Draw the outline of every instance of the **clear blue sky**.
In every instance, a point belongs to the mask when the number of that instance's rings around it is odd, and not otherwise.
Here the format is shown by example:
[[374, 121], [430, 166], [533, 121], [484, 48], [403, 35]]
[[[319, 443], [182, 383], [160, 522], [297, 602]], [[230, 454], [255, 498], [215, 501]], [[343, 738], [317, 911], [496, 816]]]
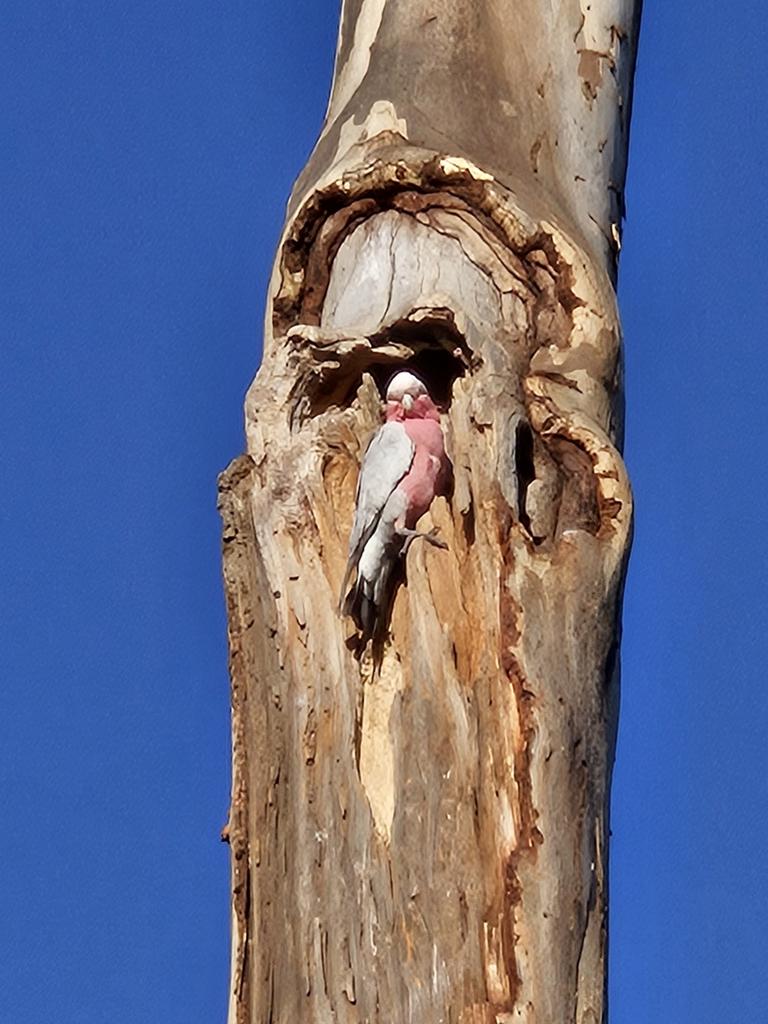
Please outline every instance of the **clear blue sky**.
[[[265, 288], [287, 193], [313, 142], [325, 109], [336, 35], [336, 0], [6, 1], [0, 14], [1, 159], [0, 430], [2, 436], [0, 726], [0, 1022], [11, 1024], [205, 1024], [224, 1020], [228, 962], [228, 851], [217, 839], [227, 810], [229, 777], [228, 687], [215, 494], [215, 475], [242, 449], [241, 399], [258, 363]], [[613, 806], [611, 1024], [738, 1024], [768, 1020], [768, 813], [766, 646], [766, 294], [767, 35], [764, 5], [756, 0], [646, 0], [635, 109], [621, 293], [626, 340], [629, 463], [637, 499], [636, 537], [626, 598], [623, 703]]]

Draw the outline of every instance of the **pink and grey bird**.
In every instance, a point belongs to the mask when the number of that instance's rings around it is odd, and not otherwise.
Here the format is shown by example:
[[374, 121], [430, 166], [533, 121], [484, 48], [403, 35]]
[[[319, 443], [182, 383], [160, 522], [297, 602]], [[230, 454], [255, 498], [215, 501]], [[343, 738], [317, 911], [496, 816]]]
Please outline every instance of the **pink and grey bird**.
[[342, 596], [354, 571], [357, 577], [343, 602], [344, 613], [351, 616], [365, 639], [381, 635], [385, 625], [392, 570], [413, 539], [421, 537], [442, 548], [446, 545], [431, 534], [421, 533], [414, 528], [445, 484], [449, 467], [438, 411], [423, 382], [411, 372], [401, 371], [389, 383], [386, 394], [386, 421], [374, 435], [364, 455], [357, 486], [355, 517], [349, 543], [349, 558], [342, 588]]

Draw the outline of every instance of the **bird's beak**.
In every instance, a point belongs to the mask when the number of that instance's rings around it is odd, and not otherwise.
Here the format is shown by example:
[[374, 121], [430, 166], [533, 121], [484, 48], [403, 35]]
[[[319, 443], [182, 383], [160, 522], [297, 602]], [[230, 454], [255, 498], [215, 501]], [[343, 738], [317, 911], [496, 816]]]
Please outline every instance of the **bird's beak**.
[[409, 394], [407, 393], [403, 395], [402, 401], [402, 405], [406, 412], [411, 411], [414, 403], [414, 398]]

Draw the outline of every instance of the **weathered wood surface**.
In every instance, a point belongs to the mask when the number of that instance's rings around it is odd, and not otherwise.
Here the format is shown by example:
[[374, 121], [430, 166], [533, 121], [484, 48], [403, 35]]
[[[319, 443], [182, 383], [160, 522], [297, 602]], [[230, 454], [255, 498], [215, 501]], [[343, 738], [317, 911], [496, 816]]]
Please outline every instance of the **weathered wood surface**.
[[[247, 452], [221, 478], [221, 500], [233, 691], [233, 795], [229, 829], [233, 858], [232, 1022], [418, 1024], [506, 1022], [590, 1024], [604, 1020], [607, 799], [615, 724], [619, 602], [631, 520], [631, 495], [620, 453], [620, 336], [613, 286], [637, 12], [632, 2], [539, 4], [352, 0], [344, 6], [335, 81], [325, 130], [293, 196], [275, 265], [265, 331], [264, 361], [246, 401]], [[369, 653], [356, 658], [351, 625], [336, 614], [360, 456], [380, 417], [380, 387], [404, 363], [417, 368], [441, 406], [454, 475], [452, 493], [428, 514], [449, 550], [413, 545], [378, 675]]]

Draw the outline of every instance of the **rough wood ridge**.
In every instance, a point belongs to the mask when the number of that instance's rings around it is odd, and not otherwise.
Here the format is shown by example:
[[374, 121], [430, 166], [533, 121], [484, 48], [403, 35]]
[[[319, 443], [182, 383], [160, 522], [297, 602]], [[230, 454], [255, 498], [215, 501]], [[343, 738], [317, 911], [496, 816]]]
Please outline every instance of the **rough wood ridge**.
[[[324, 131], [292, 197], [272, 279], [262, 364], [246, 403], [247, 452], [223, 474], [220, 487], [233, 700], [233, 793], [229, 827], [234, 872], [230, 1024], [487, 1024], [597, 1024], [605, 1018], [607, 800], [615, 725], [619, 604], [631, 522], [630, 489], [618, 447], [621, 430], [620, 333], [612, 284], [618, 245], [638, 4], [622, 2], [503, 3], [499, 0], [349, 0], [343, 7], [334, 86]], [[454, 474], [451, 494], [435, 502], [423, 528], [437, 527], [449, 550], [413, 544], [378, 672], [369, 652], [356, 657], [351, 624], [336, 613], [361, 454], [380, 417], [381, 388], [404, 365], [417, 369], [440, 405]]]

